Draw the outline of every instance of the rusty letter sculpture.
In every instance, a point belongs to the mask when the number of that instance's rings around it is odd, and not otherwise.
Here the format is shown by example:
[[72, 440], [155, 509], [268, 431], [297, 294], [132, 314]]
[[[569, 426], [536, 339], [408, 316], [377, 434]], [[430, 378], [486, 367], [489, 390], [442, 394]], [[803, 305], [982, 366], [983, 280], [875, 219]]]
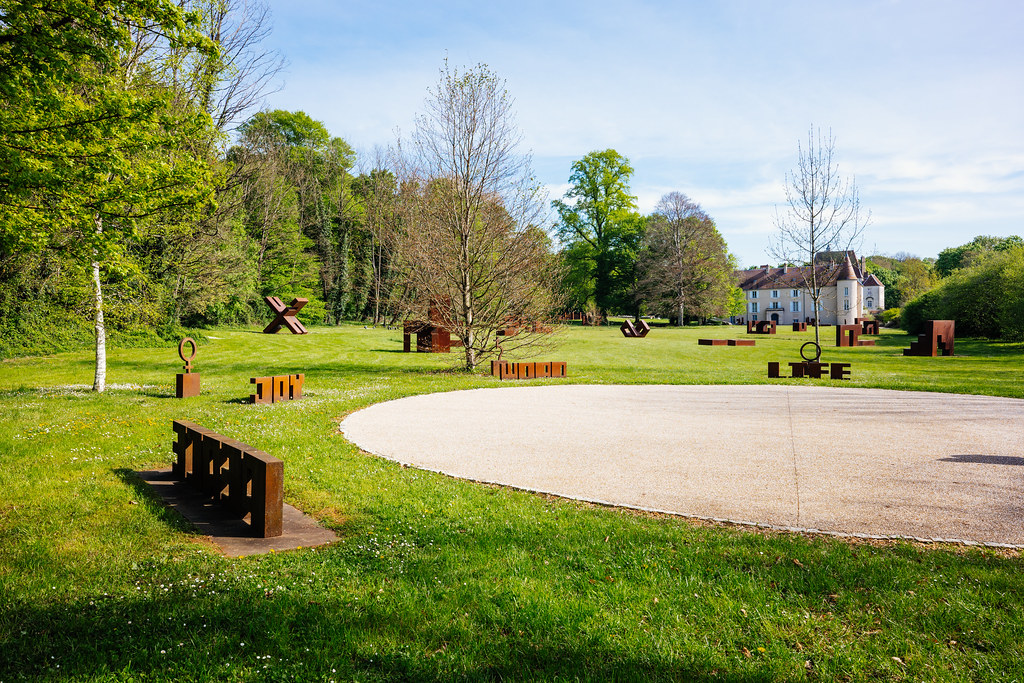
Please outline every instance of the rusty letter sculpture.
[[634, 322], [626, 319], [619, 328], [625, 338], [645, 338], [650, 331], [650, 325], [645, 321], [641, 320]]
[[[820, 363], [821, 350], [820, 346], [814, 342], [807, 342], [801, 346], [800, 353], [803, 360], [799, 362], [789, 362], [791, 378], [802, 378], [806, 377], [817, 379], [826, 378], [836, 380], [849, 380], [850, 363]], [[780, 362], [768, 362], [768, 378], [784, 378], [780, 373]], [[810, 357], [805, 353], [806, 347], [812, 347]]]
[[275, 319], [264, 329], [264, 333], [273, 334], [279, 331], [282, 326], [286, 327], [294, 334], [308, 334], [307, 330], [295, 316], [309, 301], [304, 298], [295, 298], [286, 306], [279, 297], [266, 296], [265, 301], [276, 315]]
[[747, 334], [769, 334], [773, 335], [777, 333], [777, 322], [773, 320], [766, 321], [747, 321]]
[[255, 377], [250, 379], [250, 384], [255, 384], [256, 393], [250, 395], [250, 403], [255, 404], [270, 404], [283, 401], [302, 399], [302, 389], [304, 382], [304, 374], [291, 375], [266, 377]]
[[176, 461], [171, 468], [175, 477], [186, 482], [243, 519], [248, 513], [253, 535], [265, 538], [281, 536], [283, 532], [283, 461], [240, 442], [184, 420], [175, 420], [172, 427], [178, 439], [173, 445]]
[[512, 362], [495, 360], [491, 362], [491, 375], [503, 379], [529, 379], [550, 377], [555, 378], [566, 377], [566, 362]]
[[[186, 372], [176, 374], [176, 397], [181, 398], [197, 396], [200, 394], [200, 374], [193, 371], [192, 361], [195, 357], [197, 352], [197, 346], [195, 341], [189, 337], [185, 337], [179, 344], [178, 351], [180, 357], [185, 364], [183, 368]], [[187, 358], [184, 349], [186, 344], [191, 344], [191, 353]]]
[[955, 320], [930, 320], [925, 322], [925, 332], [919, 335], [919, 339], [911, 343], [911, 348], [903, 350], [903, 356], [929, 356], [934, 357], [940, 354], [944, 356], [954, 356], [955, 326]]
[[836, 347], [843, 347], [870, 346], [875, 346], [875, 340], [863, 340], [859, 338], [863, 327], [859, 324], [853, 325], [836, 325]]

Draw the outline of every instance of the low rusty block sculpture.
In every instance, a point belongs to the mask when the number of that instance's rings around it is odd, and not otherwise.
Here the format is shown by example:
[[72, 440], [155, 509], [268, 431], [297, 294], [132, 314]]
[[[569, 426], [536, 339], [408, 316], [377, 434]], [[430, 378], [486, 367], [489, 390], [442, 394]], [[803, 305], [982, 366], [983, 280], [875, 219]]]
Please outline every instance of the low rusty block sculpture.
[[930, 320], [925, 322], [925, 332], [919, 335], [919, 339], [911, 343], [911, 348], [903, 350], [903, 356], [928, 356], [935, 357], [939, 355], [954, 356], [955, 328], [955, 320]]
[[698, 339], [698, 345], [719, 346], [753, 346], [756, 344], [756, 340], [740, 339]]
[[698, 345], [704, 345], [713, 346], [726, 345], [728, 340], [722, 339], [698, 339]]
[[254, 404], [270, 404], [282, 401], [302, 399], [302, 389], [304, 382], [304, 374], [291, 375], [266, 377], [255, 377], [250, 379], [250, 383], [255, 385], [256, 394], [250, 394], [250, 402]]
[[756, 341], [751, 339], [731, 339], [727, 341], [727, 346], [743, 346], [745, 347], [749, 346], [751, 347], [756, 345]]
[[[801, 361], [799, 362], [789, 362], [790, 370], [790, 378], [808, 378], [821, 379], [827, 373], [827, 378], [835, 380], [850, 380], [849, 373], [850, 363], [823, 363], [815, 361]], [[768, 378], [784, 378], [780, 373], [780, 362], [768, 362]]]
[[441, 314], [441, 310], [435, 301], [431, 300], [428, 304], [428, 321], [414, 320], [405, 321], [403, 325], [403, 352], [411, 352], [412, 348], [411, 339], [412, 335], [416, 335], [416, 351], [430, 353], [449, 353], [451, 348], [464, 346], [463, 342], [458, 339], [453, 339], [450, 331], [445, 325]]
[[[180, 341], [178, 349], [179, 355], [184, 363], [183, 368], [185, 372], [176, 374], [176, 398], [182, 398], [191, 397], [200, 395], [200, 374], [192, 371], [193, 367], [192, 362], [197, 354], [197, 346], [194, 340], [190, 337], [186, 337]], [[186, 357], [184, 348], [187, 344], [191, 345], [191, 354]]]
[[248, 514], [253, 535], [266, 538], [280, 536], [283, 532], [283, 461], [240, 442], [184, 420], [175, 420], [172, 427], [178, 439], [173, 445], [176, 461], [171, 468], [175, 477], [186, 482], [243, 519]]
[[650, 331], [650, 326], [645, 320], [633, 321], [626, 319], [619, 328], [625, 338], [645, 338]]
[[530, 379], [547, 377], [558, 378], [566, 378], [566, 362], [512, 362], [495, 360], [491, 362], [491, 375], [503, 379]]
[[286, 327], [294, 334], [308, 334], [307, 330], [295, 316], [309, 301], [304, 298], [295, 298], [287, 306], [277, 297], [266, 296], [265, 301], [276, 315], [275, 319], [264, 329], [264, 333], [273, 334], [279, 331], [282, 326]]
[[807, 322], [792, 322], [792, 331], [797, 332], [807, 332]]
[[776, 334], [777, 330], [777, 322], [773, 320], [766, 321], [748, 321], [746, 324], [748, 334]]

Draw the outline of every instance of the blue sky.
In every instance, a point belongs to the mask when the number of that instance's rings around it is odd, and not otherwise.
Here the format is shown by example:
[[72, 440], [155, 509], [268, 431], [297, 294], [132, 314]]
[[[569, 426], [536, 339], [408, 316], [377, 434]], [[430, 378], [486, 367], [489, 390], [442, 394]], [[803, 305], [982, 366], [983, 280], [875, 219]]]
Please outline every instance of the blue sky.
[[767, 264], [766, 248], [776, 205], [784, 204], [783, 182], [811, 125], [832, 130], [842, 172], [856, 177], [863, 207], [873, 212], [860, 252], [930, 256], [980, 235], [1024, 235], [1024, 3], [977, 0], [967, 2], [876, 0], [852, 1], [588, 2], [325, 1], [269, 0], [274, 28], [267, 45], [288, 59], [280, 90], [267, 98], [267, 107], [305, 111], [369, 159], [373, 146], [393, 144], [396, 130], [408, 132], [446, 57], [455, 68], [484, 63], [506, 81], [537, 176], [555, 199], [565, 192], [572, 162], [591, 151], [614, 148], [636, 168], [631, 187], [646, 214], [667, 191], [682, 191], [704, 206], [742, 265]]

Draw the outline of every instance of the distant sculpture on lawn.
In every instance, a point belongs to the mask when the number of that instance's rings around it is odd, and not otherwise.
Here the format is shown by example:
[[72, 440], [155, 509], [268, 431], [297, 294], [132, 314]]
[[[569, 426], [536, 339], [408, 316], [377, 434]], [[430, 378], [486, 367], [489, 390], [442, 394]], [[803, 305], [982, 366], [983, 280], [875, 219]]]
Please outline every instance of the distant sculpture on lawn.
[[[200, 374], [192, 372], [193, 367], [192, 363], [197, 353], [197, 346], [195, 341], [191, 337], [186, 337], [181, 340], [179, 344], [178, 351], [181, 360], [185, 363], [183, 367], [186, 373], [180, 373], [176, 375], [176, 398], [183, 398], [197, 396], [200, 394]], [[186, 357], [184, 349], [187, 344], [191, 345], [191, 354]]]
[[646, 321], [640, 320], [634, 322], [626, 319], [619, 328], [625, 338], [645, 338], [650, 331], [650, 326]]
[[286, 306], [279, 297], [266, 296], [264, 300], [277, 316], [262, 332], [269, 334], [274, 334], [283, 326], [288, 328], [294, 334], [308, 334], [308, 331], [295, 316], [309, 301], [305, 298], [295, 298]]
[[415, 320], [406, 320], [403, 325], [403, 352], [412, 352], [411, 336], [415, 334], [416, 338], [416, 351], [428, 353], [449, 353], [453, 347], [463, 347], [463, 342], [458, 339], [452, 340], [450, 330], [444, 326], [440, 309], [435, 301], [429, 301], [427, 321]]
[[925, 323], [924, 333], [919, 335], [918, 341], [911, 342], [911, 348], [903, 350], [903, 356], [929, 356], [934, 357], [940, 354], [944, 356], [954, 356], [955, 326], [955, 320], [930, 320]]

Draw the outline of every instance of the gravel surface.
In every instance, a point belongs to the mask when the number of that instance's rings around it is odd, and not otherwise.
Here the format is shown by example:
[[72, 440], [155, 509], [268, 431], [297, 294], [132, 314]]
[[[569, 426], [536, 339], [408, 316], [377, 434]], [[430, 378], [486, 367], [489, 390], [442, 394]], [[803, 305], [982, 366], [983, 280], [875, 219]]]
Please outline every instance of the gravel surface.
[[363, 450], [408, 465], [471, 480], [501, 484], [575, 499], [705, 518], [827, 533], [1024, 546], [1024, 400], [984, 396], [807, 386], [544, 385], [491, 388], [416, 396], [378, 404], [349, 415], [340, 425], [345, 436]]

